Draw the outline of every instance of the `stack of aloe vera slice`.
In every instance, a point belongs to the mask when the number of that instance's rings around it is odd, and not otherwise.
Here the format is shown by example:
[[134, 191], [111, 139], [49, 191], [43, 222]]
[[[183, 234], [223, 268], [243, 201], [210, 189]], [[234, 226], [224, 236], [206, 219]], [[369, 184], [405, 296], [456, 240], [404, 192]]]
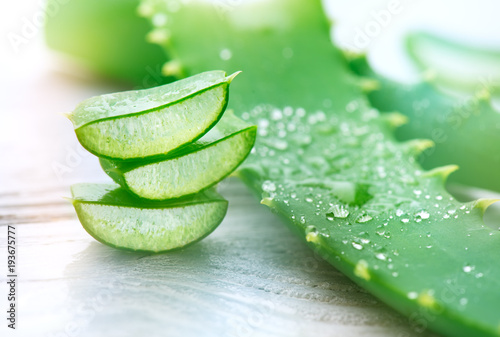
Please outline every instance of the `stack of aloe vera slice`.
[[118, 184], [78, 184], [72, 186], [73, 205], [84, 228], [98, 241], [115, 247], [136, 250], [157, 252], [180, 248], [197, 241], [209, 234], [220, 224], [226, 213], [228, 202], [217, 193], [213, 186], [234, 171], [245, 159], [254, 145], [257, 128], [240, 120], [229, 111], [224, 114], [228, 101], [229, 85], [237, 73], [227, 77], [224, 71], [209, 71], [166, 85], [144, 90], [130, 91], [93, 97], [84, 101], [69, 115], [80, 143], [89, 151], [99, 157], [104, 171]]

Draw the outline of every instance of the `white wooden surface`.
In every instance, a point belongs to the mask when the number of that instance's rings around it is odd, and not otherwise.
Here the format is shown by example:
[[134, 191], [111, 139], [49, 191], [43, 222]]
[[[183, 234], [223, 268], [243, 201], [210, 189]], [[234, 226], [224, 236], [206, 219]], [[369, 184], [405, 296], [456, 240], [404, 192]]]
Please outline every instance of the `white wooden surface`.
[[[84, 152], [77, 142], [70, 122], [56, 113], [69, 112], [80, 101], [92, 95], [124, 89], [69, 68], [58, 58], [45, 51], [38, 32], [16, 51], [5, 39], [1, 41], [0, 122], [0, 266], [6, 266], [6, 225], [15, 225], [17, 233], [18, 293], [18, 328], [15, 332], [6, 328], [6, 267], [0, 267], [0, 336], [284, 336], [427, 336], [431, 334], [412, 331], [411, 322], [376, 300], [330, 266], [319, 259], [285, 228], [276, 217], [258, 203], [237, 180], [229, 181], [221, 186], [222, 192], [231, 201], [228, 216], [214, 233], [197, 245], [172, 254], [150, 255], [118, 251], [95, 242], [81, 227], [70, 204], [61, 197], [69, 195], [69, 184], [76, 182], [98, 182], [109, 180], [100, 170], [96, 159]], [[41, 10], [36, 1], [19, 3], [10, 10], [1, 10], [2, 33], [21, 32], [23, 18], [30, 18]], [[418, 11], [421, 18], [434, 8], [431, 1], [422, 1], [424, 7], [408, 7], [391, 25], [393, 32], [405, 21]], [[345, 25], [339, 25], [339, 39], [347, 41], [358, 25], [370, 19], [368, 10]], [[488, 17], [495, 5], [494, 1], [479, 1], [466, 6], [452, 3], [464, 13], [482, 11]], [[380, 47], [399, 34], [383, 32], [373, 43], [377, 61], [381, 59]], [[353, 4], [338, 2], [335, 8], [341, 17], [348, 17]], [[474, 36], [490, 36], [494, 42], [498, 29], [484, 29]], [[372, 9], [380, 9], [387, 5], [380, 0]], [[434, 17], [443, 16], [434, 10]]]

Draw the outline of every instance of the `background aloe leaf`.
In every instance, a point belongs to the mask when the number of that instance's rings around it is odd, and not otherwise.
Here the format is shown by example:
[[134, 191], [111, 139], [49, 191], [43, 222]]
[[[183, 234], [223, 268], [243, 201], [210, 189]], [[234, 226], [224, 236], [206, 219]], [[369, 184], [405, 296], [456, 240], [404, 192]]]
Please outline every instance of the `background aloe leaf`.
[[233, 86], [230, 106], [243, 118], [260, 125], [256, 146], [240, 176], [270, 208], [280, 215], [294, 232], [303, 238], [311, 248], [359, 284], [404, 314], [422, 319], [426, 325], [449, 336], [498, 336], [500, 323], [500, 295], [496, 290], [500, 285], [500, 268], [490, 262], [498, 258], [499, 234], [483, 225], [482, 213], [490, 201], [462, 204], [453, 199], [444, 189], [443, 182], [455, 167], [443, 167], [427, 172], [423, 172], [413, 157], [429, 143], [425, 141], [394, 142], [392, 127], [401, 120], [393, 115], [382, 116], [367, 104], [357, 77], [353, 76], [339, 50], [331, 45], [328, 26], [318, 1], [290, 0], [240, 3], [228, 8], [194, 0], [186, 5], [176, 1], [147, 0], [141, 3], [141, 12], [168, 16], [168, 22], [164, 27], [170, 38], [162, 44], [187, 75], [211, 69], [243, 70], [243, 75]]
[[430, 71], [435, 75], [438, 82], [456, 89], [474, 92], [486, 87], [495, 95], [500, 94], [500, 50], [489, 49], [470, 46], [462, 43], [429, 33], [423, 32], [416, 32], [407, 36], [406, 43], [408, 53], [416, 64], [424, 71]]
[[[169, 82], [171, 78], [164, 77], [161, 73], [161, 68], [166, 59], [165, 54], [159, 47], [146, 41], [146, 35], [149, 29], [149, 25], [147, 21], [137, 15], [138, 0], [76, 0], [66, 1], [61, 5], [59, 0], [49, 0], [46, 6], [45, 38], [49, 48], [68, 54], [103, 76], [132, 83], [141, 88], [151, 87]], [[57, 14], [52, 14], [51, 8], [57, 8]]]
[[432, 140], [436, 146], [424, 151], [419, 159], [424, 168], [428, 169], [437, 166], [456, 164], [461, 168], [449, 178], [455, 182], [500, 191], [500, 113], [493, 107], [489, 93], [485, 88], [474, 95], [463, 97], [446, 93], [437, 87], [435, 79], [427, 79], [414, 84], [407, 84], [395, 82], [373, 71], [368, 62], [365, 55], [348, 56], [350, 65], [357, 75], [377, 80], [378, 84], [376, 89], [367, 93], [370, 103], [380, 111], [389, 112], [398, 111], [408, 117], [408, 123], [397, 130], [396, 135], [399, 140], [406, 140], [417, 138], [426, 138]]

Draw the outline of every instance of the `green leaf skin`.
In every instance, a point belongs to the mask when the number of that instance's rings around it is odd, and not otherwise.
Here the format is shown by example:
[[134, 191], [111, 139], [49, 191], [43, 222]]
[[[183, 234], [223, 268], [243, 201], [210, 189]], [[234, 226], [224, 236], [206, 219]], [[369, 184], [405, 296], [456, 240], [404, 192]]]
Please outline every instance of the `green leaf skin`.
[[407, 36], [406, 45], [408, 53], [419, 67], [421, 70], [432, 72], [435, 77], [437, 82], [462, 91], [475, 92], [486, 87], [490, 91], [495, 95], [500, 93], [500, 50], [474, 48], [461, 43], [428, 33], [424, 32], [416, 32]]
[[203, 73], [166, 85], [149, 89], [130, 91], [98, 96], [86, 100], [79, 104], [69, 117], [73, 123], [78, 140], [90, 152], [100, 157], [123, 160], [160, 156], [200, 138], [214, 126], [221, 117], [226, 107], [228, 100], [229, 84], [237, 73], [227, 77], [224, 71], [212, 71]]
[[73, 0], [69, 1], [49, 0], [46, 5], [45, 36], [47, 45], [53, 49], [70, 55], [100, 75], [134, 84], [141, 88], [146, 88], [167, 83], [172, 79], [161, 75], [161, 67], [166, 58], [162, 50], [157, 46], [146, 41], [146, 34], [150, 28], [147, 21], [137, 15], [138, 0]]
[[381, 111], [390, 112], [397, 111], [408, 117], [408, 123], [395, 131], [397, 138], [404, 141], [416, 138], [426, 138], [434, 141], [435, 147], [427, 149], [423, 152], [419, 159], [424, 168], [429, 169], [433, 167], [453, 164], [457, 164], [461, 169], [450, 177], [451, 181], [483, 188], [500, 191], [500, 113], [493, 108], [488, 91], [483, 90], [468, 98], [461, 98], [447, 94], [438, 88], [434, 80], [427, 80], [414, 84], [404, 84], [395, 82], [374, 72], [369, 65], [364, 55], [348, 55], [350, 66], [357, 75], [376, 80], [379, 85], [376, 89], [367, 93], [370, 103]]
[[212, 189], [190, 197], [166, 202], [141, 200], [134, 197], [117, 185], [95, 184], [76, 184], [71, 187], [73, 199], [72, 201], [80, 221], [87, 232], [97, 240], [104, 244], [117, 248], [137, 251], [162, 252], [184, 247], [202, 239], [213, 231], [222, 221], [226, 213], [228, 202]]
[[241, 2], [224, 10], [207, 2], [192, 1], [188, 4], [159, 0], [145, 0], [140, 7], [154, 14], [161, 13], [168, 16], [167, 29], [171, 38], [164, 46], [188, 75], [211, 69], [243, 70], [243, 75], [232, 88], [231, 108], [244, 119], [257, 124], [259, 128], [255, 149], [238, 174], [271, 209], [280, 215], [294, 232], [304, 239], [313, 250], [374, 295], [404, 314], [419, 327], [428, 327], [449, 336], [500, 336], [500, 268], [495, 261], [499, 259], [500, 235], [484, 226], [481, 213], [488, 203], [462, 204], [453, 199], [443, 187], [445, 177], [453, 169], [448, 167], [424, 172], [413, 158], [425, 141], [402, 143], [395, 142], [392, 129], [398, 118], [390, 115], [381, 115], [367, 104], [359, 79], [353, 75], [339, 50], [332, 46], [329, 37], [329, 28], [318, 0], [278, 0]]
[[177, 198], [195, 193], [212, 186], [226, 177], [236, 169], [248, 155], [254, 144], [257, 128], [242, 121], [230, 112], [226, 112], [218, 124], [199, 140], [186, 146], [179, 151], [174, 151], [164, 158], [151, 161], [125, 162], [118, 162], [100, 158], [101, 165], [105, 172], [118, 183], [131, 192], [142, 198], [159, 200]]

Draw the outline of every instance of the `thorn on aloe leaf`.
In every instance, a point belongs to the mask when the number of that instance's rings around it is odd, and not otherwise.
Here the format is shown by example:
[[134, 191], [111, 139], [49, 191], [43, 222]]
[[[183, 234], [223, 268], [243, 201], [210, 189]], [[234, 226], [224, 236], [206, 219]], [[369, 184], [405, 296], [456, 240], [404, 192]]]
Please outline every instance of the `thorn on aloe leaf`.
[[155, 8], [148, 3], [146, 2], [142, 2], [137, 9], [137, 13], [140, 17], [149, 18], [153, 16], [155, 12]]
[[306, 241], [309, 242], [315, 243], [319, 243], [318, 233], [316, 232], [311, 232], [306, 234]]
[[500, 199], [494, 198], [483, 198], [476, 200], [473, 205], [473, 207], [479, 209], [484, 213], [487, 209], [488, 207], [497, 202], [500, 201]]
[[70, 202], [74, 205], [75, 204], [75, 200], [73, 198], [65, 197], [61, 197], [64, 199]]
[[403, 144], [406, 149], [407, 149], [407, 153], [410, 153], [414, 155], [419, 155], [426, 150], [435, 146], [435, 144], [432, 140], [426, 139], [415, 139], [408, 141]]
[[162, 75], [167, 76], [182, 77], [183, 74], [182, 69], [181, 63], [177, 60], [172, 60], [165, 63], [162, 68]]
[[358, 52], [344, 49], [340, 51], [343, 53], [345, 59], [350, 62], [366, 59], [366, 53], [362, 52]]
[[388, 123], [389, 126], [393, 128], [397, 128], [403, 125], [408, 123], [408, 117], [398, 112], [394, 112], [390, 113], [386, 113], [380, 116]]
[[354, 270], [354, 275], [368, 281], [372, 278], [371, 277], [368, 267], [368, 263], [364, 260], [359, 260], [357, 264], [355, 265]]
[[443, 181], [446, 181], [449, 175], [459, 169], [459, 166], [455, 165], [446, 165], [448, 166], [443, 166], [435, 168], [423, 174], [422, 176], [428, 178], [437, 177], [441, 177]]
[[147, 34], [146, 39], [148, 42], [157, 44], [162, 45], [167, 44], [170, 39], [171, 35], [169, 30], [162, 28], [158, 28], [151, 31]]
[[267, 197], [263, 198], [260, 202], [260, 203], [269, 207], [271, 207], [273, 203], [273, 198], [270, 197]]
[[360, 86], [363, 93], [369, 93], [376, 90], [380, 89], [380, 82], [377, 80], [372, 79], [368, 78], [362, 78], [360, 81]]
[[57, 113], [60, 115], [69, 119], [71, 119], [71, 112], [69, 113]]

